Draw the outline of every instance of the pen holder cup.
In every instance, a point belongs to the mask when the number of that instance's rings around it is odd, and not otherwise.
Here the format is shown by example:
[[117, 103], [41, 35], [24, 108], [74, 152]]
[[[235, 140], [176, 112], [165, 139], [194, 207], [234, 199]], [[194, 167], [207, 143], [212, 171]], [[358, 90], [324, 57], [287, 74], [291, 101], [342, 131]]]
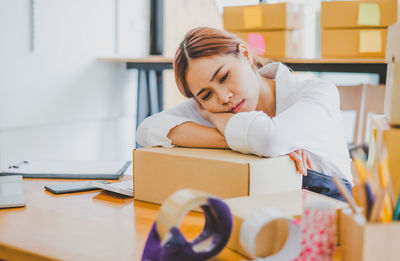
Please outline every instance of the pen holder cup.
[[343, 209], [340, 215], [341, 229], [340, 227], [341, 241], [341, 260], [346, 261], [374, 261], [378, 260], [393, 261], [398, 261], [400, 257], [400, 248], [399, 244], [400, 240], [400, 222], [384, 223], [366, 223], [355, 219], [350, 209]]

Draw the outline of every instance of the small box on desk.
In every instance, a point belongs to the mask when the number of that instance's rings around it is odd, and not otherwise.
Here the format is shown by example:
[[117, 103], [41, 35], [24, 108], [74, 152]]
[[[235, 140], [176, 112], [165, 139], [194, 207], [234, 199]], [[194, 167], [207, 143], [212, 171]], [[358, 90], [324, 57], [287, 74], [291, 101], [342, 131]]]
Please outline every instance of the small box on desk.
[[[319, 194], [309, 191], [300, 190], [296, 191], [284, 192], [265, 195], [260, 195], [227, 199], [225, 201], [231, 210], [233, 218], [233, 226], [231, 235], [227, 245], [230, 248], [245, 256], [250, 257], [242, 247], [240, 243], [239, 236], [241, 226], [245, 219], [254, 212], [264, 207], [276, 208], [285, 215], [289, 217], [300, 218], [303, 212], [303, 200], [305, 199], [306, 204], [317, 202], [323, 202], [332, 206], [337, 210], [337, 216], [338, 217], [341, 209], [349, 207], [347, 203]], [[282, 247], [283, 247], [284, 242], [275, 242], [275, 244], [270, 244], [271, 252], [274, 252]], [[339, 219], [337, 218], [337, 228], [339, 229]], [[305, 198], [303, 193], [307, 193]], [[337, 238], [339, 241], [339, 236]]]
[[170, 148], [142, 148], [134, 151], [134, 183], [135, 199], [160, 204], [175, 191], [186, 188], [191, 188], [210, 193], [221, 198], [230, 198], [251, 195], [266, 194], [289, 191], [301, 190], [302, 176], [297, 172], [293, 161], [287, 155], [274, 158], [265, 158], [252, 155], [242, 154], [231, 150], [217, 149]]
[[400, 257], [400, 249], [399, 245], [400, 239], [400, 222], [386, 223], [365, 223], [357, 222], [353, 217], [350, 209], [346, 209], [341, 212], [341, 256], [343, 261], [374, 261], [378, 260], [391, 261], [397, 261]]
[[385, 57], [387, 34], [388, 29], [379, 28], [375, 29], [321, 29], [321, 56], [328, 58], [345, 58], [368, 57], [383, 58]]

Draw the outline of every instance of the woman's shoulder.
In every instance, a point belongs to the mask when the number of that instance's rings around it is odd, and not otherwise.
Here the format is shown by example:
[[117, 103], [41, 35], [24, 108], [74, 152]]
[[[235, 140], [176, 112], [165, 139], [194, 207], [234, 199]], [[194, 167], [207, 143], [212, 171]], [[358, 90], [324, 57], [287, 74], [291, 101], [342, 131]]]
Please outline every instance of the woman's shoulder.
[[336, 107], [340, 105], [340, 98], [338, 90], [335, 84], [327, 80], [322, 79], [318, 78], [313, 78], [304, 80], [298, 82], [297, 89], [297, 99], [302, 100], [307, 99], [307, 100], [325, 104], [327, 106], [332, 106]]
[[330, 81], [324, 79], [318, 78], [309, 78], [311, 79], [306, 79], [298, 81], [297, 84], [298, 90], [300, 93], [303, 92], [313, 92], [323, 94], [327, 94], [325, 93], [331, 94], [338, 93], [336, 85]]
[[168, 112], [192, 112], [195, 110], [196, 110], [195, 104], [193, 98], [188, 98], [190, 99], [185, 100], [182, 102], [177, 104], [172, 107], [169, 108], [164, 111]]

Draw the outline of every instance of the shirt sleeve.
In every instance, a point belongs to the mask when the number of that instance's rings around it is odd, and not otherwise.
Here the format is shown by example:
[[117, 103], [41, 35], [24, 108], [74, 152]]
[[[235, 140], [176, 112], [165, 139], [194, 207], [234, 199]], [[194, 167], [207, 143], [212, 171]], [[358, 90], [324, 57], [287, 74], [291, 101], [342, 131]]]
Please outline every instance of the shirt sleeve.
[[299, 148], [311, 150], [312, 151], [325, 150], [336, 136], [336, 132], [342, 127], [339, 108], [339, 96], [335, 85], [319, 79], [309, 80], [298, 93], [294, 103], [290, 107], [273, 118], [262, 112], [245, 112], [234, 115], [229, 121], [225, 130], [225, 136], [228, 143], [232, 149], [243, 153], [254, 154], [261, 156], [272, 157], [287, 154]]
[[153, 115], [145, 119], [138, 127], [136, 134], [136, 141], [143, 146], [147, 147], [154, 146], [173, 147], [172, 141], [167, 137], [171, 129], [185, 122], [193, 122], [210, 127], [214, 127], [211, 123], [203, 119], [198, 113], [194, 103], [193, 99], [190, 99], [176, 106], [161, 112]]

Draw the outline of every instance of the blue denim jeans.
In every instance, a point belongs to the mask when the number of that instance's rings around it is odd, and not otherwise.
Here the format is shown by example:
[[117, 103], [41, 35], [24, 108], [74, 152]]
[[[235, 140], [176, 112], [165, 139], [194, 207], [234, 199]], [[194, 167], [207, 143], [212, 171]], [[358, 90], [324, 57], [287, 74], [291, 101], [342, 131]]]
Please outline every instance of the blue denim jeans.
[[[302, 185], [303, 189], [305, 189], [331, 197], [339, 200], [346, 201], [342, 195], [334, 182], [332, 177], [316, 171], [308, 169], [307, 172], [307, 176], [303, 176]], [[342, 179], [344, 183], [348, 189], [352, 196], [352, 187], [350, 183], [346, 180]]]

